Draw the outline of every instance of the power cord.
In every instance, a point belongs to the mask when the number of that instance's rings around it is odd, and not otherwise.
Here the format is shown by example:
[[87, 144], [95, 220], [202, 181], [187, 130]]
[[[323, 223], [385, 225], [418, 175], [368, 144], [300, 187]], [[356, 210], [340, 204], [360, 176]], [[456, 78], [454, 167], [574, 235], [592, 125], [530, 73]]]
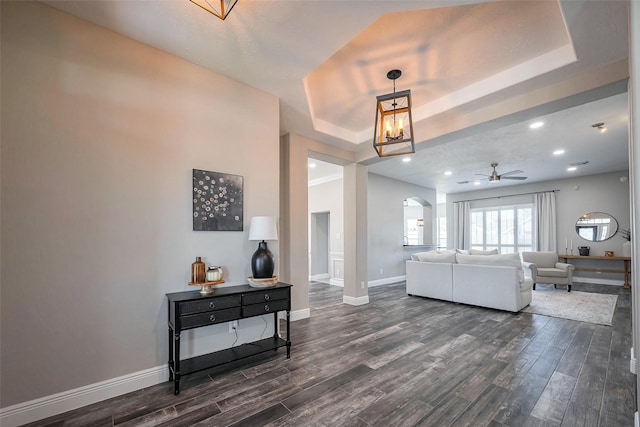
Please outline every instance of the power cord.
[[265, 321], [264, 316], [265, 315], [261, 316], [261, 318], [265, 324], [265, 326], [261, 334], [260, 339], [263, 339], [264, 333], [265, 333], [268, 326], [268, 324], [266, 320]]
[[232, 326], [232, 328], [235, 334], [235, 340], [232, 345], [231, 347], [233, 348], [236, 344], [239, 338], [237, 327], [238, 326]]

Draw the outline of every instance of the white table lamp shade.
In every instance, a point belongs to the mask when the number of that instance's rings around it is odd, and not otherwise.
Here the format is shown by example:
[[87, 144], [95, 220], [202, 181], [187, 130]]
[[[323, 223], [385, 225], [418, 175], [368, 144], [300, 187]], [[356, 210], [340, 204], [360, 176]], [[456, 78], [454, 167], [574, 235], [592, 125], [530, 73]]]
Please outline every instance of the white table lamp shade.
[[278, 240], [276, 221], [274, 217], [266, 216], [257, 216], [251, 218], [249, 240], [253, 241], [257, 241]]

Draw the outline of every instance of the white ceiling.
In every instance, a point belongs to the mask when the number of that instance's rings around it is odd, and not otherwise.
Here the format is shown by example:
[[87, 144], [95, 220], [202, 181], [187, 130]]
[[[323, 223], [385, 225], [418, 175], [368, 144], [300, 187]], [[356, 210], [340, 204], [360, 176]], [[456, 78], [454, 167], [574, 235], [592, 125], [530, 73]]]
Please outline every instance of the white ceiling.
[[[224, 22], [187, 0], [158, 1], [126, 0], [49, 0], [44, 3], [277, 96], [280, 100], [281, 134], [292, 132], [349, 150], [373, 172], [449, 192], [472, 190], [472, 185], [454, 183], [475, 178], [475, 173], [490, 173], [490, 162], [499, 162], [498, 173], [520, 168], [529, 182], [565, 177], [568, 163], [585, 160], [591, 162], [573, 174], [588, 174], [627, 169], [627, 155], [626, 78], [628, 4], [624, 1], [569, 0], [565, 1], [483, 1], [458, 0], [386, 1], [368, 0], [334, 1], [312, 0], [288, 1], [240, 0]], [[412, 89], [417, 152], [408, 165], [395, 158], [380, 162], [371, 147], [375, 96], [393, 91], [385, 72], [399, 67], [404, 73], [397, 83], [398, 90]], [[528, 129], [527, 124], [540, 117], [547, 123], [535, 132]], [[610, 130], [600, 135], [590, 125], [603, 120]], [[565, 148], [565, 155], [557, 158], [550, 154], [555, 148]], [[444, 178], [445, 169], [454, 173]], [[514, 184], [503, 180], [498, 185]]]

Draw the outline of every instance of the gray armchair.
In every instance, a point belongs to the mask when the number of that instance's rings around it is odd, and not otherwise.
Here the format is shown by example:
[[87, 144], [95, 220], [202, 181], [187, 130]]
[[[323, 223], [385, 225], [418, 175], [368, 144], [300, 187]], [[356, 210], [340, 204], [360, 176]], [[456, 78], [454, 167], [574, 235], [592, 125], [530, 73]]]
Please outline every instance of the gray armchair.
[[567, 285], [569, 293], [571, 290], [574, 267], [572, 264], [558, 262], [558, 255], [554, 252], [522, 252], [523, 265], [531, 270], [533, 282], [533, 291], [536, 287], [536, 283], [545, 283], [557, 285]]

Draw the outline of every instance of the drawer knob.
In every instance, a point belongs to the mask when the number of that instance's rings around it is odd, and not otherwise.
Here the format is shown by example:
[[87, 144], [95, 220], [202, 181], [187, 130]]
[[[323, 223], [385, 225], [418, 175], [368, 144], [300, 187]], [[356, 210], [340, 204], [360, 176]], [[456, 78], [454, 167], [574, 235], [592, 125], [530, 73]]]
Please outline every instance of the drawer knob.
[[210, 315], [210, 321], [212, 321], [212, 322], [216, 320], [215, 315]]
[[270, 308], [268, 304], [267, 303], [264, 307], [265, 311], [268, 312], [270, 311]]
[[269, 301], [268, 300], [270, 299], [270, 295], [269, 294], [265, 294], [264, 296], [265, 300]]
[[214, 307], [215, 309], [215, 304], [214, 302], [210, 302], [209, 305], [209, 307], [213, 309]]

